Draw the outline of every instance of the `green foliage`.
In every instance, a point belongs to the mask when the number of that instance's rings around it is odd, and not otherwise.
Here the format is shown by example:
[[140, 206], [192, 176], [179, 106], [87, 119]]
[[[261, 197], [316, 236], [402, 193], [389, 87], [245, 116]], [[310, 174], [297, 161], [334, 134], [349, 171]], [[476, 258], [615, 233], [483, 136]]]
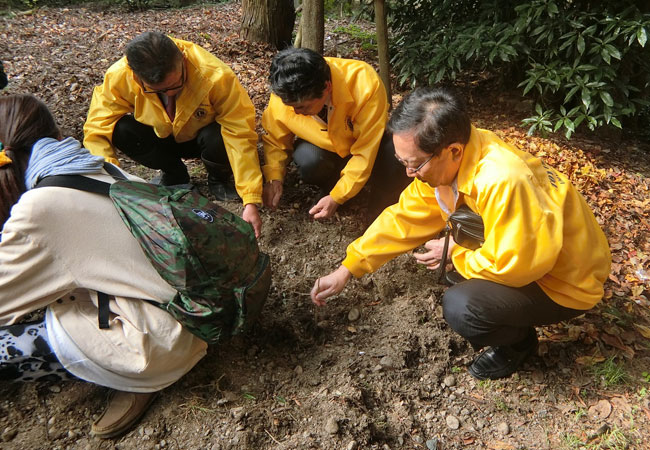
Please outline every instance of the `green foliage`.
[[625, 383], [629, 380], [629, 376], [626, 371], [624, 365], [616, 362], [615, 357], [612, 356], [603, 362], [595, 365], [591, 366], [590, 370], [593, 375], [601, 379], [602, 383], [605, 387], [609, 387]]
[[374, 32], [364, 30], [359, 26], [355, 24], [350, 24], [346, 26], [339, 26], [333, 30], [334, 33], [338, 33], [347, 34], [351, 38], [360, 41], [362, 50], [376, 50], [376, 36]]
[[399, 69], [398, 80], [401, 84], [429, 84], [453, 80], [463, 71], [486, 71], [518, 84], [524, 95], [535, 99], [535, 113], [524, 122], [529, 128], [529, 133], [538, 132], [545, 133], [563, 130], [569, 138], [582, 123], [591, 130], [604, 125], [612, 125], [621, 129], [626, 118], [638, 118], [650, 103], [650, 45], [647, 38], [650, 33], [650, 14], [642, 12], [632, 1], [587, 3], [582, 1], [530, 0], [524, 3], [505, 0], [495, 0], [479, 2], [468, 0], [396, 0], [391, 9], [391, 25], [396, 37], [393, 42], [393, 64]]

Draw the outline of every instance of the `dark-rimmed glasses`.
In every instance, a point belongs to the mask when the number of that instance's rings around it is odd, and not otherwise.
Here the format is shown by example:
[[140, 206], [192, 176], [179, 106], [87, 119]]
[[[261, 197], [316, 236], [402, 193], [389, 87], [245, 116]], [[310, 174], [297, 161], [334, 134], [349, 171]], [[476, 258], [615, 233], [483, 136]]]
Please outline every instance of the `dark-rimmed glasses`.
[[404, 166], [409, 173], [416, 173], [419, 171], [428, 163], [433, 159], [435, 155], [433, 154], [417, 167], [415, 168], [409, 167], [407, 162], [404, 160], [400, 158], [395, 153], [395, 157], [398, 161], [400, 163]]
[[142, 84], [143, 92], [149, 94], [165, 94], [170, 91], [177, 90], [183, 87], [186, 80], [185, 79], [185, 64], [183, 64], [182, 67], [182, 76], [180, 82], [177, 86], [169, 87], [164, 89], [156, 90], [151, 90], [146, 87], [145, 87], [144, 83], [140, 83]]

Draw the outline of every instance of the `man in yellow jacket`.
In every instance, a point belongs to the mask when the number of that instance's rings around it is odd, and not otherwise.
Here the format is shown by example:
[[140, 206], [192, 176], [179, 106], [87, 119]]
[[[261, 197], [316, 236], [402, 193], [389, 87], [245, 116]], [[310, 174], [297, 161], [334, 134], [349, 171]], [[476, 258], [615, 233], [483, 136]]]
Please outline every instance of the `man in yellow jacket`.
[[394, 112], [388, 126], [394, 134], [396, 156], [414, 180], [403, 192], [398, 203], [386, 209], [358, 240], [349, 245], [346, 258], [337, 270], [318, 280], [311, 292], [313, 303], [323, 306], [326, 298], [340, 292], [352, 275], [358, 277], [374, 271], [394, 257], [424, 244], [426, 252], [413, 254], [417, 261], [431, 269], [437, 268], [443, 255], [443, 240], [434, 238], [444, 227], [448, 216], [463, 204], [481, 216], [484, 224], [484, 243], [474, 250], [450, 243], [451, 260], [462, 281], [448, 289], [443, 298], [443, 311], [446, 321], [476, 349], [489, 347], [478, 355], [467, 370], [478, 379], [506, 377], [513, 373], [537, 347], [535, 327], [573, 318], [592, 308], [602, 297], [604, 283], [610, 271], [611, 257], [606, 238], [589, 207], [567, 178], [540, 160], [504, 142], [491, 132], [473, 127], [460, 99], [447, 89], [418, 89], [409, 95]]
[[394, 150], [390, 135], [385, 133], [385, 128], [389, 106], [385, 89], [375, 70], [362, 61], [325, 57], [311, 50], [291, 48], [280, 52], [273, 59], [270, 70], [271, 98], [262, 118], [262, 124], [266, 133], [263, 137], [265, 164], [262, 168], [266, 182], [264, 189], [264, 205], [275, 210], [281, 198], [286, 167], [291, 151], [300, 176], [306, 183], [317, 185], [325, 194], [309, 212], [317, 220], [331, 217], [339, 206], [359, 193], [367, 182], [374, 187], [372, 194], [375, 208], [393, 203], [408, 180], [393, 156]]
[[[189, 183], [190, 177], [182, 158], [201, 158], [207, 170], [209, 188], [218, 200], [235, 200], [239, 194], [245, 204], [243, 218], [252, 225], [258, 236], [262, 227], [257, 205], [262, 202], [262, 178], [257, 151], [257, 140], [254, 105], [232, 70], [225, 64], [206, 50], [193, 43], [171, 38], [159, 32], [144, 32], [127, 44], [126, 56], [111, 66], [105, 75], [103, 84], [95, 88], [84, 128], [84, 145], [91, 153], [103, 156], [108, 162], [119, 164], [115, 154], [116, 148], [140, 164], [163, 171], [158, 182], [165, 185]], [[234, 172], [234, 186], [231, 180]]]

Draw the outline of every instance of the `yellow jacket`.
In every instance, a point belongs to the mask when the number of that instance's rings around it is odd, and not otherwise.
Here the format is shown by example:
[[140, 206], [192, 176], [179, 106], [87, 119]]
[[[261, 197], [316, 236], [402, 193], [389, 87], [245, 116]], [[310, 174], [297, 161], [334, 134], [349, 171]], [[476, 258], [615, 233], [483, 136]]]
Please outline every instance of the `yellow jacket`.
[[[466, 146], [457, 178], [459, 197], [457, 206], [465, 204], [482, 216], [485, 228], [485, 243], [475, 251], [458, 246], [453, 247], [452, 262], [463, 277], [489, 280], [510, 286], [519, 287], [536, 281], [548, 296], [560, 305], [574, 309], [587, 310], [599, 302], [603, 294], [603, 285], [610, 271], [611, 257], [606, 238], [586, 202], [564, 175], [559, 173], [539, 159], [504, 142], [491, 132], [472, 127], [470, 140]], [[431, 239], [445, 227], [446, 216], [437, 203], [434, 188], [416, 178], [403, 192], [398, 203], [386, 209], [359, 239], [350, 244], [343, 264], [357, 277], [375, 270], [395, 256], [413, 249]]]
[[123, 115], [131, 113], [138, 122], [153, 127], [157, 136], [164, 138], [172, 135], [179, 144], [194, 139], [200, 129], [215, 121], [221, 125], [221, 130], [230, 164], [233, 170], [237, 191], [245, 203], [261, 203], [262, 178], [257, 150], [257, 135], [255, 131], [255, 110], [250, 98], [231, 69], [225, 64], [206, 50], [190, 42], [173, 39], [185, 56], [187, 80], [177, 101], [175, 120], [171, 122], [157, 94], [145, 94], [124, 57], [110, 67], [105, 75], [103, 84], [95, 87], [84, 129], [84, 145], [91, 153], [103, 156], [111, 163], [118, 164], [111, 141], [114, 126]]
[[352, 155], [342, 172], [339, 180], [330, 193], [332, 197], [337, 203], [341, 204], [353, 197], [362, 189], [370, 176], [387, 121], [388, 107], [386, 92], [382, 82], [374, 69], [365, 62], [353, 60], [327, 57], [326, 59], [331, 71], [332, 90], [331, 101], [334, 108], [330, 114], [327, 127], [313, 117], [296, 114], [293, 108], [285, 105], [277, 95], [271, 94], [269, 103], [262, 116], [262, 125], [266, 133], [262, 138], [264, 146], [265, 165], [262, 169], [266, 180], [283, 180], [289, 152], [293, 150], [294, 139], [298, 137], [319, 147], [337, 154], [342, 158]]

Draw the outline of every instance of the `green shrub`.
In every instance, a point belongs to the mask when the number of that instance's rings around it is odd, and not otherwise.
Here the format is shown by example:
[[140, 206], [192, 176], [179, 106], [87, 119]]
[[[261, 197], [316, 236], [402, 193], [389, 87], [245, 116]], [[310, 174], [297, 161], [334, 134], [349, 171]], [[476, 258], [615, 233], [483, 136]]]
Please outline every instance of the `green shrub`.
[[398, 70], [398, 81], [402, 84], [432, 84], [445, 80], [453, 80], [463, 71], [488, 71], [516, 84], [524, 95], [535, 99], [535, 113], [524, 121], [531, 133], [538, 131], [542, 133], [563, 129], [568, 138], [581, 123], [592, 129], [609, 124], [622, 128], [625, 119], [632, 123], [650, 103], [650, 47], [647, 43], [650, 32], [650, 14], [642, 12], [643, 2], [594, 2], [543, 0], [531, 0], [524, 3], [507, 1], [429, 0], [402, 0], [391, 5], [391, 26], [395, 34], [392, 62]]

